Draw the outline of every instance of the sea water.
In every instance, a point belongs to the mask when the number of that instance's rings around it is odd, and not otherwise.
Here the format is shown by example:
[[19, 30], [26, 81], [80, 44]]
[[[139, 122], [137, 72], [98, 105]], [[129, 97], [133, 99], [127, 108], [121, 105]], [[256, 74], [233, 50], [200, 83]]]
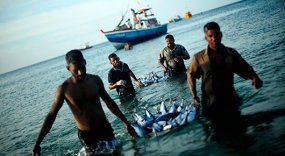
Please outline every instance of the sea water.
[[[167, 155], [238, 155], [251, 154], [255, 155], [284, 154], [285, 150], [285, 40], [285, 0], [246, 0], [195, 15], [190, 19], [168, 24], [168, 33], [174, 35], [176, 43], [185, 46], [190, 55], [191, 59], [185, 61], [185, 65], [189, 67], [193, 54], [205, 48], [207, 44], [204, 39], [203, 27], [207, 22], [214, 21], [220, 24], [223, 35], [222, 42], [227, 46], [235, 48], [254, 69], [264, 83], [262, 89], [256, 90], [251, 86], [251, 81], [235, 76], [235, 87], [239, 96], [243, 99], [240, 108], [242, 117], [247, 123], [246, 131], [237, 141], [230, 138], [223, 140], [213, 140], [214, 130], [208, 126], [209, 121], [202, 116], [197, 120], [187, 125], [164, 134], [156, 136], [133, 139], [128, 136], [121, 121], [112, 114], [102, 101], [103, 107], [117, 137], [122, 142], [118, 152], [122, 155], [146, 155], [150, 156]], [[0, 155], [30, 155], [43, 121], [52, 104], [56, 89], [70, 74], [65, 67], [64, 55], [37, 64], [0, 75], [0, 116]], [[136, 88], [137, 93], [136, 97], [129, 99], [121, 99], [117, 96], [116, 91], [107, 89], [107, 75], [111, 65], [108, 60], [108, 55], [114, 52], [120, 57], [122, 61], [127, 63], [137, 77], [144, 76], [153, 71], [159, 75], [163, 74], [162, 69], [157, 62], [159, 51], [166, 46], [163, 36], [135, 45], [133, 49], [129, 51], [119, 50], [117, 51], [107, 42], [96, 45], [93, 48], [82, 52], [87, 62], [87, 72], [99, 75], [103, 80], [106, 90], [119, 106], [128, 119], [132, 119], [128, 111], [136, 109], [137, 113], [142, 115], [144, 111], [141, 107], [148, 103], [150, 112], [154, 112], [153, 107], [160, 105], [160, 96], [164, 97], [167, 103], [169, 98], [177, 98], [179, 103], [183, 97], [189, 102], [193, 101], [186, 81], [186, 76], [166, 80], [141, 89]], [[65, 103], [59, 112], [52, 128], [41, 144], [43, 155], [76, 155], [82, 147], [77, 136], [77, 129], [71, 112]], [[197, 81], [198, 95], [201, 96], [200, 81]]]

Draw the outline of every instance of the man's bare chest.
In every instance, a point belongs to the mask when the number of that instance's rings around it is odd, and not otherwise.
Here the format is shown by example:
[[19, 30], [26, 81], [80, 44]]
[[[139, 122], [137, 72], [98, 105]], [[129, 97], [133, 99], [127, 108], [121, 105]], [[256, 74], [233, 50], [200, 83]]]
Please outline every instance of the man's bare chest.
[[70, 101], [79, 102], [89, 101], [97, 98], [99, 94], [99, 86], [96, 84], [73, 84], [68, 87], [65, 97]]

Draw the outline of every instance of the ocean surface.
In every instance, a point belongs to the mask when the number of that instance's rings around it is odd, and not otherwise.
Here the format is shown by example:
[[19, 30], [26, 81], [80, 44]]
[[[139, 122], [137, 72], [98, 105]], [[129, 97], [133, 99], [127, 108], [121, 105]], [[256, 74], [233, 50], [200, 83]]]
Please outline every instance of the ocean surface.
[[[235, 87], [239, 96], [243, 99], [240, 107], [242, 121], [246, 122], [246, 131], [238, 139], [230, 136], [219, 139], [213, 137], [215, 131], [209, 127], [209, 121], [202, 116], [197, 120], [187, 125], [157, 136], [134, 139], [128, 136], [121, 121], [114, 116], [102, 103], [107, 116], [114, 130], [116, 137], [121, 140], [121, 146], [118, 152], [126, 156], [173, 156], [196, 155], [210, 155], [214, 156], [227, 155], [283, 155], [285, 151], [285, 16], [285, 0], [246, 0], [195, 15], [192, 18], [168, 25], [168, 33], [174, 35], [175, 43], [183, 45], [192, 57], [184, 63], [188, 67], [194, 54], [207, 46], [205, 39], [204, 41], [203, 27], [207, 22], [214, 21], [220, 24], [223, 35], [222, 43], [227, 46], [235, 48], [254, 69], [264, 83], [262, 89], [256, 90], [251, 86], [251, 80], [245, 80], [235, 75]], [[69, 77], [70, 73], [66, 70], [64, 56], [60, 56], [40, 63], [0, 75], [0, 152], [0, 156], [11, 155], [30, 155], [43, 121], [52, 104], [56, 89], [63, 81]], [[85, 50], [83, 54], [87, 61], [87, 72], [101, 77], [105, 85], [106, 90], [119, 106], [128, 119], [132, 119], [128, 111], [136, 109], [138, 114], [143, 115], [144, 111], [141, 107], [148, 103], [150, 112], [154, 112], [153, 107], [160, 105], [160, 97], [164, 96], [167, 104], [169, 98], [177, 98], [179, 103], [183, 97], [189, 102], [193, 101], [186, 81], [186, 76], [166, 80], [141, 89], [136, 88], [137, 94], [134, 98], [119, 99], [115, 91], [107, 89], [107, 75], [111, 65], [108, 60], [108, 55], [114, 52], [125, 62], [129, 65], [137, 77], [148, 74], [151, 70], [162, 76], [162, 69], [157, 63], [157, 58], [160, 50], [166, 46], [164, 35], [137, 45], [130, 51], [121, 50], [117, 51], [107, 42], [96, 45], [91, 49]], [[41, 144], [43, 156], [62, 155], [76, 155], [82, 147], [77, 136], [77, 129], [71, 112], [66, 102], [59, 112], [52, 128]], [[201, 95], [200, 88], [200, 81], [198, 81], [198, 94]]]

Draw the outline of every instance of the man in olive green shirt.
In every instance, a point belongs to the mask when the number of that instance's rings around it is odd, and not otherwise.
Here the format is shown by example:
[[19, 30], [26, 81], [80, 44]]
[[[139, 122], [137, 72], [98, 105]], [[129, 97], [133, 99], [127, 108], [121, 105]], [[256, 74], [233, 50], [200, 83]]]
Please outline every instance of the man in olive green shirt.
[[263, 82], [257, 75], [254, 71], [252, 67], [245, 61], [237, 51], [232, 48], [224, 46], [221, 42], [222, 37], [222, 33], [218, 24], [214, 22], [209, 22], [204, 27], [205, 40], [208, 42], [208, 46], [203, 50], [195, 54], [188, 69], [187, 76], [187, 82], [194, 100], [199, 103], [201, 99], [197, 96], [196, 85], [196, 79], [202, 78], [201, 88], [202, 92], [202, 97], [203, 115], [209, 118], [213, 118], [222, 117], [225, 113], [230, 112], [237, 109], [240, 98], [238, 97], [234, 88], [234, 73], [245, 79], [251, 79], [253, 85], [256, 90], [262, 87]]
[[[165, 39], [167, 46], [162, 49], [161, 49], [160, 53], [158, 57], [158, 63], [163, 69], [165, 73], [169, 73], [171, 77], [172, 76], [176, 76], [181, 74], [185, 74], [186, 68], [184, 62], [184, 60], [186, 60], [190, 58], [190, 57], [187, 51], [184, 46], [177, 44], [175, 44], [175, 40], [173, 36], [174, 35], [168, 34], [165, 38]], [[166, 65], [164, 65], [164, 62], [166, 62]]]

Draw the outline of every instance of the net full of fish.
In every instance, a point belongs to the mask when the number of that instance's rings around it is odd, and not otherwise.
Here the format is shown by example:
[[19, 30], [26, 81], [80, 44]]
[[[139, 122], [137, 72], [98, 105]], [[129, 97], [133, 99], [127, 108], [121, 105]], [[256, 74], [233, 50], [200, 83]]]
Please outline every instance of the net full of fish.
[[165, 81], [169, 76], [169, 75], [165, 73], [164, 76], [158, 76], [157, 73], [153, 72], [150, 72], [147, 77], [146, 77], [142, 75], [142, 76], [138, 78], [138, 81], [145, 87], [150, 85], [154, 83], [159, 83], [157, 82]]
[[171, 106], [168, 110], [165, 104], [165, 102], [162, 98], [162, 100], [159, 107], [155, 107], [157, 111], [153, 115], [148, 109], [147, 104], [144, 108], [143, 106], [144, 112], [145, 112], [143, 116], [141, 116], [134, 111], [131, 112], [132, 114], [131, 126], [134, 128], [136, 133], [138, 137], [143, 137], [147, 135], [154, 135], [156, 136], [158, 132], [162, 132], [164, 131], [173, 129], [191, 122], [196, 119], [199, 115], [200, 105], [199, 103], [195, 103], [185, 104], [185, 99], [182, 99], [182, 102], [179, 104], [175, 103], [178, 101], [175, 99], [170, 99], [169, 103]]

